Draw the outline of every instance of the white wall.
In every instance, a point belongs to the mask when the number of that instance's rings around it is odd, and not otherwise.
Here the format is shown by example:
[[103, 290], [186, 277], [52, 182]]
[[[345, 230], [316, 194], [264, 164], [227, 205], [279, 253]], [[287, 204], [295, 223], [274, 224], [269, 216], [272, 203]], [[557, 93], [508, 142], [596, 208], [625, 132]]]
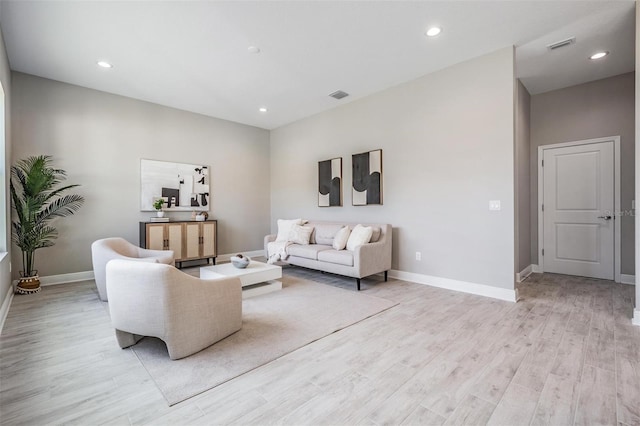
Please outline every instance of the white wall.
[[517, 88], [516, 131], [515, 143], [516, 185], [516, 259], [516, 272], [521, 272], [531, 264], [530, 217], [530, 109], [531, 97], [524, 85], [518, 80]]
[[[634, 198], [634, 147], [635, 143], [634, 128], [634, 72], [532, 96], [531, 102], [531, 252], [533, 263], [538, 263], [538, 146], [566, 142], [613, 136], [621, 136], [621, 210], [626, 213], [631, 212], [631, 202]], [[634, 218], [629, 214], [618, 214], [621, 221], [621, 274], [634, 275]]]
[[[148, 219], [153, 212], [140, 212], [140, 158], [209, 165], [211, 169], [212, 208], [209, 215], [218, 221], [218, 251], [222, 254], [261, 249], [263, 237], [269, 229], [269, 133], [265, 130], [80, 87], [19, 73], [13, 73], [13, 100], [12, 104], [14, 152], [12, 161], [32, 155], [53, 154], [55, 165], [68, 171], [68, 183], [78, 183], [82, 185], [77, 192], [85, 196], [86, 203], [77, 214], [56, 222], [61, 235], [55, 247], [36, 251], [36, 267], [43, 276], [91, 270], [90, 244], [96, 239], [112, 236], [121, 236], [134, 243], [139, 241], [138, 221]], [[20, 265], [20, 252], [16, 249], [13, 253], [14, 277]], [[169, 213], [174, 218], [188, 218], [190, 213]]]
[[[640, 7], [636, 1], [636, 62], [635, 85], [635, 179], [635, 197], [636, 203], [640, 201]], [[637, 213], [635, 216], [635, 271], [639, 271], [635, 274], [636, 278], [636, 286], [635, 308], [634, 312], [633, 323], [640, 326], [640, 217]]]
[[[347, 220], [355, 222], [387, 222], [394, 226], [393, 269], [510, 289], [514, 287], [514, 52], [510, 47], [485, 56], [468, 61], [272, 131], [271, 136], [271, 218], [273, 231], [277, 219], [299, 217], [328, 220]], [[384, 206], [351, 206], [351, 154], [383, 148], [383, 172]], [[344, 207], [317, 208], [317, 161], [343, 156]], [[489, 200], [502, 200], [502, 210], [494, 213], [488, 210]], [[422, 252], [422, 262], [415, 261], [415, 251]]]
[[[4, 154], [0, 156], [4, 160], [0, 166], [0, 172], [3, 176], [2, 180], [4, 187], [4, 204], [0, 203], [4, 207], [5, 211], [6, 217], [10, 217], [10, 210], [9, 191], [8, 187], [10, 174], [11, 142], [11, 75], [3, 37], [0, 29], [0, 82], [4, 91], [4, 118], [5, 122], [4, 129], [4, 135], [5, 141]], [[5, 250], [9, 253], [0, 260], [0, 324], [2, 324], [2, 307], [9, 292], [11, 287], [10, 263], [11, 259], [10, 228], [10, 221], [0, 221], [0, 226], [5, 226], [5, 238], [0, 243], [0, 252]]]

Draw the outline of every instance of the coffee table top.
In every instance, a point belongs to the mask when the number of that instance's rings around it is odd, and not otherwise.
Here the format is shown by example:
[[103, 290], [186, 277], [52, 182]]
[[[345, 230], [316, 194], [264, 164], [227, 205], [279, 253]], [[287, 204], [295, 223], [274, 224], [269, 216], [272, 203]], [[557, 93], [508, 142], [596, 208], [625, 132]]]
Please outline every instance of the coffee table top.
[[201, 267], [200, 270], [200, 278], [207, 279], [216, 278], [222, 276], [234, 276], [240, 278], [244, 287], [245, 286], [272, 280], [276, 280], [282, 277], [282, 267], [275, 265], [271, 265], [256, 261], [252, 261], [245, 269], [240, 269], [235, 267], [230, 263]]
[[281, 271], [281, 267], [276, 265], [272, 265], [252, 260], [248, 266], [243, 269], [237, 268], [230, 263], [226, 263], [210, 266], [203, 267], [200, 269], [206, 269], [219, 274], [227, 276], [238, 276], [255, 273], [260, 273], [266, 271]]

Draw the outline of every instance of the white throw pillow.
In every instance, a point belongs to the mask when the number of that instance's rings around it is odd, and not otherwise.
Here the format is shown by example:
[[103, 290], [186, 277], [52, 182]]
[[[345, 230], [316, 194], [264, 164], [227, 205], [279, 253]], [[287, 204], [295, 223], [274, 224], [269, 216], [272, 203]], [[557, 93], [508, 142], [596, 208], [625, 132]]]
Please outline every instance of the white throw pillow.
[[277, 242], [285, 242], [290, 240], [290, 236], [293, 225], [301, 225], [304, 221], [301, 219], [286, 220], [278, 219], [277, 223], [278, 225], [278, 231], [276, 239]]
[[347, 250], [352, 251], [358, 246], [369, 243], [373, 232], [372, 227], [366, 227], [359, 224], [355, 226], [350, 235], [347, 242], [346, 247]]
[[293, 225], [289, 238], [289, 242], [290, 241], [296, 244], [307, 245], [309, 244], [310, 238], [314, 228], [310, 226]]
[[372, 227], [372, 236], [370, 242], [373, 243], [379, 241], [381, 234], [381, 228], [379, 227]]
[[336, 234], [332, 245], [335, 250], [344, 250], [345, 248], [351, 232], [348, 226], [345, 226], [339, 230]]

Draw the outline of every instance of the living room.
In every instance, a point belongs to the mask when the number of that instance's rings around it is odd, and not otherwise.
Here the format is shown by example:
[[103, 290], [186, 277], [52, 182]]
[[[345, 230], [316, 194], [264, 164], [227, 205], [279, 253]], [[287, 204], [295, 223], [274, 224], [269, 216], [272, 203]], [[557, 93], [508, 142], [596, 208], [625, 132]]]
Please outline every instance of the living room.
[[[203, 80], [182, 63], [189, 55], [167, 58], [172, 74], [159, 63], [130, 65], [125, 63], [146, 49], [163, 51], [148, 33], [134, 31], [141, 22], [118, 22], [118, 27], [131, 30], [136, 43], [121, 52], [108, 52], [114, 68], [102, 70], [94, 64], [105, 52], [78, 53], [65, 34], [28, 43], [20, 26], [20, 14], [48, 22], [53, 29], [71, 25], [75, 11], [90, 13], [92, 24], [106, 32], [112, 21], [95, 17], [120, 13], [105, 2], [92, 11], [89, 6], [4, 1], [0, 7], [0, 24], [3, 34], [0, 75], [5, 98], [5, 183], [13, 163], [30, 155], [50, 154], [85, 198], [85, 206], [72, 217], [56, 223], [61, 235], [54, 248], [42, 250], [36, 262], [41, 275], [53, 283], [92, 278], [90, 244], [101, 238], [119, 236], [135, 244], [139, 239], [139, 222], [148, 220], [151, 213], [140, 210], [140, 159], [207, 164], [211, 171], [211, 216], [217, 220], [218, 252], [224, 255], [261, 251], [265, 235], [277, 232], [277, 220], [297, 218], [368, 223], [390, 223], [393, 227], [392, 279], [464, 292], [455, 301], [474, 305], [477, 295], [514, 303], [527, 285], [516, 282], [535, 270], [538, 261], [537, 156], [540, 145], [620, 135], [621, 157], [621, 210], [630, 211], [637, 192], [637, 149], [637, 75], [615, 55], [614, 47], [603, 46], [623, 67], [621, 71], [531, 94], [516, 81], [528, 82], [517, 62], [528, 42], [541, 46], [576, 34], [562, 30], [580, 20], [596, 19], [615, 10], [625, 19], [637, 19], [634, 2], [615, 2], [611, 9], [586, 2], [577, 3], [574, 17], [560, 1], [546, 16], [546, 27], [505, 43], [501, 40], [478, 47], [474, 54], [444, 55], [435, 43], [444, 42], [457, 25], [444, 23], [440, 38], [429, 39], [417, 29], [425, 54], [447, 59], [414, 75], [390, 75], [378, 91], [356, 92], [358, 76], [340, 69], [350, 64], [327, 64], [327, 73], [351, 75], [350, 88], [334, 78], [334, 86], [312, 88], [321, 100], [308, 105], [289, 103], [287, 113], [278, 111], [277, 98], [309, 87], [281, 86], [262, 92], [270, 101], [255, 96], [250, 114], [236, 105], [252, 94], [240, 84], [275, 85], [258, 71], [272, 60], [284, 80], [297, 72], [296, 61], [311, 60], [303, 45], [292, 58], [279, 51], [270, 58], [273, 40], [250, 40], [249, 25], [261, 21], [258, 17], [286, 15], [288, 6], [277, 2], [260, 6], [249, 2], [237, 7], [220, 3], [220, 25], [251, 16], [241, 28], [249, 33], [231, 44], [243, 63], [238, 81], [224, 80], [203, 90]], [[353, 207], [351, 195], [351, 155], [376, 149], [383, 151], [384, 204]], [[343, 157], [343, 206], [332, 208], [317, 207], [317, 161]], [[4, 250], [8, 253], [0, 262], [2, 319], [10, 312], [13, 280], [17, 279], [22, 253], [9, 243], [10, 208], [5, 184]], [[621, 217], [619, 279], [633, 285], [638, 258], [638, 229], [631, 215]], [[581, 112], [566, 110], [543, 114], [563, 99], [572, 99], [574, 107], [582, 107], [597, 130], [557, 133], [550, 142], [543, 131]], [[346, 5], [343, 11], [339, 2], [331, 6], [307, 4], [316, 15], [311, 29], [324, 28], [328, 18], [342, 11], [342, 26], [369, 5]], [[71, 58], [88, 61], [72, 72], [81, 77], [70, 84], [54, 54], [38, 57], [34, 45], [46, 52], [58, 52], [47, 44], [67, 46]], [[202, 414], [204, 405], [155, 406], [159, 417], [180, 409], [185, 417], [173, 417], [175, 423], [189, 423], [189, 410]], [[139, 66], [139, 80], [154, 78], [156, 98], [118, 74]], [[447, 11], [455, 16], [494, 12], [495, 4], [465, 4]], [[401, 54], [398, 45], [378, 53], [373, 69]], [[356, 421], [401, 423], [409, 416], [369, 417], [369, 413]], [[536, 2], [522, 3], [523, 11], [508, 12], [526, 22], [527, 13], [536, 11]], [[215, 98], [210, 108], [229, 109], [228, 115], [203, 113], [205, 98]], [[420, 2], [406, 5], [398, 14], [427, 13]], [[167, 93], [178, 90], [198, 99], [189, 105]], [[352, 96], [340, 101], [325, 96], [333, 90], [346, 90]], [[380, 276], [364, 282], [364, 292], [378, 290]], [[176, 56], [184, 46], [179, 39], [165, 48]], [[188, 220], [190, 212], [168, 212], [173, 220]], [[46, 61], [54, 61], [49, 75], [28, 69], [47, 66]], [[157, 420], [153, 415], [136, 420], [129, 416], [124, 424]], [[617, 420], [624, 424], [640, 419], [619, 414]], [[500, 200], [500, 210], [488, 210], [490, 200]], [[630, 334], [629, 346], [637, 347], [638, 334]], [[582, 38], [578, 37], [567, 49], [581, 48]], [[257, 53], [246, 52], [253, 42], [262, 50]], [[232, 383], [228, 393], [240, 392], [241, 385]], [[433, 293], [434, 300], [448, 300], [444, 293]], [[151, 6], [137, 5], [131, 17]], [[371, 15], [380, 18], [387, 9], [381, 8]], [[100, 46], [98, 35], [87, 43]], [[406, 295], [421, 295], [411, 286]], [[468, 44], [469, 36], [452, 45]], [[311, 86], [314, 79], [295, 81]], [[289, 12], [305, 15], [304, 8]], [[537, 403], [542, 388], [532, 397]], [[633, 313], [625, 312], [631, 325]], [[341, 57], [356, 51], [345, 49]]]

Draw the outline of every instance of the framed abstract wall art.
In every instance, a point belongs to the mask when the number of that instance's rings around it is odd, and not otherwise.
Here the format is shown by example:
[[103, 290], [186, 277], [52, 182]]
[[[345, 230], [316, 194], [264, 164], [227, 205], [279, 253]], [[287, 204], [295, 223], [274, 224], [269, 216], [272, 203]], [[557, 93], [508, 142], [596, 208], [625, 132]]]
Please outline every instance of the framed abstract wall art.
[[153, 202], [161, 197], [165, 200], [164, 211], [209, 211], [210, 205], [210, 182], [209, 167], [205, 165], [195, 164], [176, 163], [163, 161], [141, 159], [141, 211], [154, 211]]
[[342, 206], [342, 157], [318, 162], [318, 206], [323, 207]]
[[352, 155], [352, 203], [354, 206], [367, 205], [379, 205], [383, 204], [382, 195], [382, 149]]

